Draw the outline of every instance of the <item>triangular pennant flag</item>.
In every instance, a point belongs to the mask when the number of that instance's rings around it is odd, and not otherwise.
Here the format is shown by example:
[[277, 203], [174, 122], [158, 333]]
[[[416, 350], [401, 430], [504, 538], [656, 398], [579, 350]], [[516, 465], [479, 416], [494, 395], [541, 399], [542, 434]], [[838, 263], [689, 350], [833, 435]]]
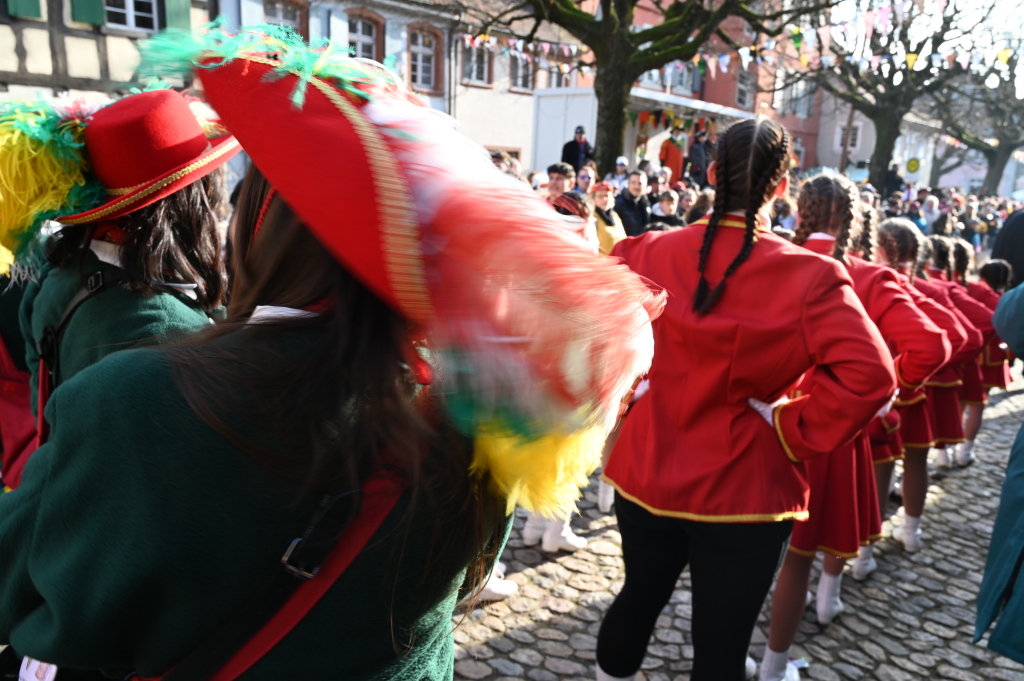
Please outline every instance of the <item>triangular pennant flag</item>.
[[701, 59], [701, 55], [697, 54], [695, 54], [692, 59], [692, 60], [695, 65], [699, 65], [699, 63]]
[[563, 45], [561, 46], [564, 56], [568, 57], [571, 56], [571, 53], [568, 45]]
[[799, 60], [803, 66], [807, 67], [809, 64], [809, 60], [807, 56], [805, 55], [800, 55]]
[[629, 112], [629, 116], [631, 123], [635, 125], [637, 123], [638, 117], [638, 113], [636, 112]]
[[702, 59], [700, 59], [698, 64], [698, 68], [701, 75], [705, 75], [707, 70], [706, 61]]
[[546, 56], [549, 52], [551, 47], [549, 43], [543, 42], [541, 44], [542, 51]]
[[905, 13], [905, 9], [902, 3], [897, 2], [892, 8], [894, 12], [896, 21], [896, 28], [899, 29], [902, 27], [904, 19]]
[[719, 67], [723, 73], [728, 73], [728, 67], [731, 59], [729, 54], [724, 54], [718, 56]]
[[1013, 50], [1009, 48], [1004, 48], [997, 53], [996, 60], [1000, 63], [1007, 64], [1009, 60], [1013, 53]]
[[947, 68], [952, 68], [955, 62], [956, 57], [956, 53], [949, 53], [946, 57]]
[[798, 53], [801, 49], [803, 40], [803, 33], [798, 29], [793, 29], [792, 37], [793, 43]]
[[718, 61], [713, 58], [708, 58], [712, 55], [706, 55], [706, 59], [711, 78], [713, 79], [716, 77]]
[[693, 125], [693, 119], [691, 118], [684, 118], [683, 121], [683, 127], [689, 130]]
[[930, 57], [932, 67], [937, 69], [941, 67], [942, 61], [942, 57], [938, 54], [931, 54]]
[[908, 53], [906, 56], [906, 62], [909, 70], [913, 70], [915, 64], [917, 60], [919, 55], [915, 53]]
[[698, 129], [704, 131], [702, 130], [706, 130], [706, 119], [702, 117], [698, 119]]
[[746, 71], [748, 69], [749, 65], [752, 60], [751, 51], [749, 47], [743, 47], [738, 50], [738, 55], [741, 62], [742, 70]]
[[650, 111], [644, 111], [639, 113], [639, 122], [640, 126], [645, 126], [648, 122], [650, 118]]
[[821, 61], [822, 65], [826, 68], [831, 68], [833, 61], [832, 57], [827, 55], [821, 57]]
[[570, 49], [572, 56], [576, 56], [578, 52], [578, 46], [576, 45], [572, 45], [571, 44]]
[[766, 42], [764, 47], [768, 50], [774, 50], [774, 49], [776, 45], [776, 41], [774, 39]]
[[892, 6], [883, 6], [877, 10], [876, 19], [876, 26], [879, 31], [887, 31], [889, 20], [892, 14]]
[[870, 41], [875, 29], [876, 10], [869, 10], [865, 12], [865, 36], [868, 41]]
[[937, 12], [940, 16], [944, 15], [944, 12], [947, 4], [945, 0], [936, 0], [936, 6]]
[[870, 61], [871, 71], [873, 72], [877, 72], [881, 60], [881, 56], [876, 55], [871, 57]]
[[805, 43], [809, 50], [813, 50], [816, 44], [817, 40], [817, 35], [815, 31], [805, 31], [803, 35], [804, 44]]
[[919, 14], [924, 12], [924, 0], [913, 0], [915, 6], [918, 10]]

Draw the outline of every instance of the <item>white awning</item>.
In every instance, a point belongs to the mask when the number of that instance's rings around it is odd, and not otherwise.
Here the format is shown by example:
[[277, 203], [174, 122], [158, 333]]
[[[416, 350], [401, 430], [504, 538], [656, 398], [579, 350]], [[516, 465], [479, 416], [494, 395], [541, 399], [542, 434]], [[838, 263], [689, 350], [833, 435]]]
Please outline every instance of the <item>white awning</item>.
[[636, 107], [645, 110], [658, 106], [662, 108], [682, 109], [739, 119], [752, 119], [757, 117], [754, 113], [740, 109], [645, 88], [639, 87], [632, 87], [630, 94], [630, 108]]

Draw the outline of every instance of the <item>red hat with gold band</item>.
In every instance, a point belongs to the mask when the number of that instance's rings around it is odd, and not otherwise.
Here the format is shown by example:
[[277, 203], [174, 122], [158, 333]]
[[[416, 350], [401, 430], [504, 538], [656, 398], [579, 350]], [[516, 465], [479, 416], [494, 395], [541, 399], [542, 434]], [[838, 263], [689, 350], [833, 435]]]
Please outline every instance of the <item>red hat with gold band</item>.
[[473, 471], [489, 473], [498, 492], [512, 504], [550, 515], [570, 508], [600, 459], [601, 444], [617, 417], [620, 398], [648, 368], [654, 352], [650, 321], [664, 306], [664, 297], [615, 260], [588, 253], [547, 203], [494, 167], [486, 151], [455, 132], [448, 117], [421, 104], [397, 77], [381, 65], [349, 57], [346, 50], [325, 42], [310, 46], [285, 27], [267, 25], [229, 34], [215, 29], [200, 37], [172, 31], [140, 44], [144, 70], [157, 75], [197, 75], [208, 101], [279, 195], [326, 248], [365, 285], [422, 331], [440, 368], [433, 389], [443, 393], [452, 422], [475, 441]]
[[202, 178], [218, 168], [241, 150], [236, 139], [214, 123], [207, 125], [213, 137], [209, 137], [181, 93], [166, 89], [138, 93], [119, 100], [99, 110], [85, 121], [85, 150], [93, 173], [106, 190], [109, 200], [89, 210], [56, 218], [62, 224], [81, 224], [117, 218], [151, 204]]

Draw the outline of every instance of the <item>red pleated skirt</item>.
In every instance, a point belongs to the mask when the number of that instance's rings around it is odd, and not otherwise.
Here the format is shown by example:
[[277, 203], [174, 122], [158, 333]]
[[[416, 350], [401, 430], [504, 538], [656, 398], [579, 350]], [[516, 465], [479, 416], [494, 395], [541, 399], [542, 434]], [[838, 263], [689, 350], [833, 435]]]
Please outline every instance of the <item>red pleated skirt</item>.
[[899, 413], [900, 421], [900, 437], [903, 451], [907, 448], [922, 449], [927, 449], [934, 446], [935, 435], [932, 423], [932, 418], [929, 404], [927, 399], [922, 399], [906, 406], [897, 404], [893, 409]]
[[884, 417], [877, 417], [872, 420], [866, 430], [869, 438], [872, 456], [874, 464], [882, 464], [889, 463], [903, 458], [903, 450], [902, 439], [900, 435], [901, 423], [899, 412], [894, 408]]
[[929, 386], [927, 403], [930, 407], [934, 434], [935, 446], [940, 447], [950, 444], [963, 443], [964, 435], [959, 397], [959, 386], [953, 387], [943, 387]]
[[1005, 349], [1001, 348], [998, 339], [993, 339], [981, 354], [981, 364], [983, 379], [983, 385], [985, 389], [994, 388], [1006, 389], [1012, 381], [1010, 366], [1010, 356]]
[[987, 392], [983, 385], [983, 375], [979, 357], [979, 361], [972, 361], [967, 363], [963, 369], [963, 383], [958, 390], [959, 401], [961, 405], [967, 404], [978, 405], [987, 404]]
[[799, 555], [812, 556], [819, 550], [843, 558], [854, 558], [860, 547], [878, 539], [881, 532], [881, 523], [870, 443], [865, 432], [841, 449], [830, 454], [809, 459], [804, 462], [810, 487], [809, 516], [807, 520], [795, 522], [789, 550]]

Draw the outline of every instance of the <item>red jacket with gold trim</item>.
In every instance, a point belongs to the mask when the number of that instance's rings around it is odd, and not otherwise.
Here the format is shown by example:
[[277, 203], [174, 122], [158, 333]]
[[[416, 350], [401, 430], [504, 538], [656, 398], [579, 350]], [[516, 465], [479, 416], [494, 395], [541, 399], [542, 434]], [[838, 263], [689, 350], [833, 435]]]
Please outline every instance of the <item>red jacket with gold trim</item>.
[[[913, 285], [907, 276], [894, 270], [903, 289], [922, 312], [945, 333], [950, 343], [951, 352], [948, 362], [936, 372], [933, 377], [942, 375], [955, 357], [957, 357], [968, 344], [968, 338], [967, 331], [960, 322], [957, 316], [943, 305], [926, 296]], [[926, 389], [922, 387], [912, 391], [902, 391], [894, 405], [899, 406], [911, 405], [926, 399]]]
[[[991, 367], [1000, 367], [1009, 357], [1005, 344], [994, 332], [987, 342], [981, 358], [981, 365]], [[967, 294], [984, 305], [993, 313], [998, 305], [1001, 294], [995, 291], [984, 281], [966, 283]]]
[[[758, 522], [807, 517], [808, 486], [801, 460], [836, 450], [862, 429], [895, 391], [896, 381], [889, 350], [863, 309], [843, 265], [793, 245], [767, 231], [760, 231], [750, 256], [728, 280], [718, 304], [702, 317], [692, 311], [699, 259], [707, 218], [681, 230], [649, 233], [619, 242], [612, 252], [638, 273], [668, 290], [669, 300], [663, 315], [654, 322], [655, 350], [648, 393], [636, 402], [624, 424], [603, 476], [625, 496], [656, 514], [712, 522]], [[714, 287], [743, 246], [744, 220], [738, 216], [725, 216], [707, 259], [706, 278]], [[769, 403], [790, 391], [807, 371], [812, 371], [810, 392], [773, 410], [774, 430], [747, 402], [752, 397]]]

